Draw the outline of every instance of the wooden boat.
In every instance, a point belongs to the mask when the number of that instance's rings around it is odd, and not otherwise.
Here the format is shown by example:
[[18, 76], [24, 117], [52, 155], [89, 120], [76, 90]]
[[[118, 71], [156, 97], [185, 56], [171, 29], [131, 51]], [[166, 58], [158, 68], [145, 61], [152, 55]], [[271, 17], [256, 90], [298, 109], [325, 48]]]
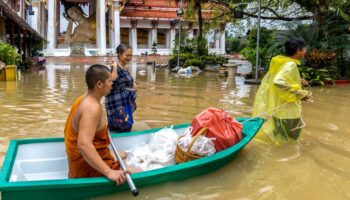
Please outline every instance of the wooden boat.
[[[67, 178], [68, 170], [68, 166], [63, 138], [47, 138], [43, 139], [24, 139], [11, 141], [3, 164], [0, 176], [0, 189], [2, 196], [2, 200], [35, 199], [35, 200], [44, 199], [63, 199], [67, 200], [72, 199], [83, 199], [115, 192], [122, 191], [128, 189], [128, 185], [117, 186], [105, 177], [69, 179]], [[240, 118], [237, 120], [243, 122], [243, 136], [241, 141], [233, 146], [216, 154], [199, 159], [158, 169], [132, 174], [132, 178], [136, 186], [140, 187], [167, 181], [171, 181], [185, 179], [210, 172], [222, 166], [231, 161], [254, 136], [257, 132], [264, 121], [258, 118], [247, 121], [247, 118]], [[156, 129], [120, 134], [114, 134], [112, 140], [117, 147], [125, 150], [132, 149], [149, 139], [151, 133], [157, 132], [160, 128]], [[181, 134], [190, 124], [182, 124], [173, 127], [177, 133]], [[140, 193], [142, 196], [142, 189]]]

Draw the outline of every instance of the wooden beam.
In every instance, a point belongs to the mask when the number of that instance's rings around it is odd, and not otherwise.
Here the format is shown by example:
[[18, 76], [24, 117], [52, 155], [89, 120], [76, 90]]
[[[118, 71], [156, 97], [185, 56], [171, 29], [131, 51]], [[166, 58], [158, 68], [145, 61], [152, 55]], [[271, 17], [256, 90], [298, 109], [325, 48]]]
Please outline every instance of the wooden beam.
[[25, 30], [23, 34], [23, 42], [24, 56], [23, 55], [24, 59], [25, 61], [28, 55], [28, 51], [27, 38], [27, 31]]
[[22, 40], [21, 35], [21, 29], [18, 25], [17, 27], [17, 36], [18, 48], [18, 52], [21, 56], [22, 54], [22, 43], [21, 38]]
[[14, 24], [12, 21], [10, 24], [10, 43], [13, 47], [15, 45], [14, 36]]

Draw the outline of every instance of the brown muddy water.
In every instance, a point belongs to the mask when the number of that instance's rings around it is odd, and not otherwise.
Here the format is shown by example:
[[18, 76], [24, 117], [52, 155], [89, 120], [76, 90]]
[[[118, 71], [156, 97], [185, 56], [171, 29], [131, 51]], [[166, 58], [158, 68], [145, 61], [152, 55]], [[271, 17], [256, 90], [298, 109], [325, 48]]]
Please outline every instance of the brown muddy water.
[[[292, 200], [296, 199], [341, 200], [350, 199], [350, 125], [348, 117], [350, 113], [350, 85], [326, 86], [325, 87], [311, 88], [315, 102], [311, 104], [304, 104], [304, 120], [307, 125], [303, 130], [302, 138], [299, 144], [279, 146], [272, 146], [252, 141], [235, 160], [218, 170], [205, 175], [177, 182], [171, 182], [140, 188], [140, 195], [137, 199], [158, 200], [170, 200], [177, 199], [194, 200], [225, 199], [246, 200], [261, 199]], [[77, 97], [83, 94], [86, 89], [84, 79], [84, 73], [90, 62], [84, 61], [65, 63], [61, 61], [55, 60], [48, 63], [46, 70], [34, 71], [20, 74], [18, 82], [0, 82], [0, 165], [1, 167], [10, 140], [21, 138], [54, 137], [63, 137], [64, 124], [71, 105]], [[215, 73], [204, 73], [190, 78], [177, 76], [166, 69], [155, 69], [151, 66], [135, 63], [130, 65], [130, 69], [138, 84], [138, 107], [135, 113], [136, 129], [151, 128], [189, 122], [198, 113], [210, 106], [226, 109], [233, 117], [245, 117], [251, 114], [253, 100], [257, 87], [243, 84], [243, 79], [239, 77], [220, 80]], [[101, 197], [93, 199], [134, 199], [129, 191]]]

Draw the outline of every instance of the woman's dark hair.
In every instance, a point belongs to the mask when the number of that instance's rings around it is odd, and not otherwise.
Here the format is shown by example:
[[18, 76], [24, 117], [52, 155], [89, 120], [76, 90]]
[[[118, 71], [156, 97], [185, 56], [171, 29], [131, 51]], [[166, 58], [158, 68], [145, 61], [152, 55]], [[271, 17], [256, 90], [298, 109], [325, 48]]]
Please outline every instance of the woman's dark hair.
[[121, 44], [116, 48], [116, 52], [118, 56], [119, 59], [119, 56], [123, 54], [127, 49], [133, 49], [127, 44]]
[[88, 87], [88, 89], [93, 89], [98, 81], [102, 81], [103, 83], [109, 78], [110, 68], [107, 67], [107, 66], [99, 64], [95, 64], [95, 65], [90, 66], [86, 72], [85, 77], [86, 83]]
[[292, 38], [285, 42], [284, 47], [285, 47], [285, 51], [287, 56], [291, 56], [295, 55], [295, 54], [298, 50], [302, 50], [306, 45], [304, 39], [302, 38]]

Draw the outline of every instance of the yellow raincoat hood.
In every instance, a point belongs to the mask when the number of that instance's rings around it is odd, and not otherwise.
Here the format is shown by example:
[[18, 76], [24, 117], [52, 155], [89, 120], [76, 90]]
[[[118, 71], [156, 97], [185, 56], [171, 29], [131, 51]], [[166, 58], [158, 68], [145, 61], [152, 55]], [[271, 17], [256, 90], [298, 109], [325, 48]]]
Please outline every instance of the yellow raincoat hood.
[[289, 62], [293, 62], [297, 65], [300, 65], [300, 61], [295, 59], [292, 59], [292, 58], [281, 55], [280, 55], [273, 57], [270, 64], [269, 68], [269, 72], [273, 74], [274, 74], [279, 71], [280, 67], [284, 65], [282, 64]]

